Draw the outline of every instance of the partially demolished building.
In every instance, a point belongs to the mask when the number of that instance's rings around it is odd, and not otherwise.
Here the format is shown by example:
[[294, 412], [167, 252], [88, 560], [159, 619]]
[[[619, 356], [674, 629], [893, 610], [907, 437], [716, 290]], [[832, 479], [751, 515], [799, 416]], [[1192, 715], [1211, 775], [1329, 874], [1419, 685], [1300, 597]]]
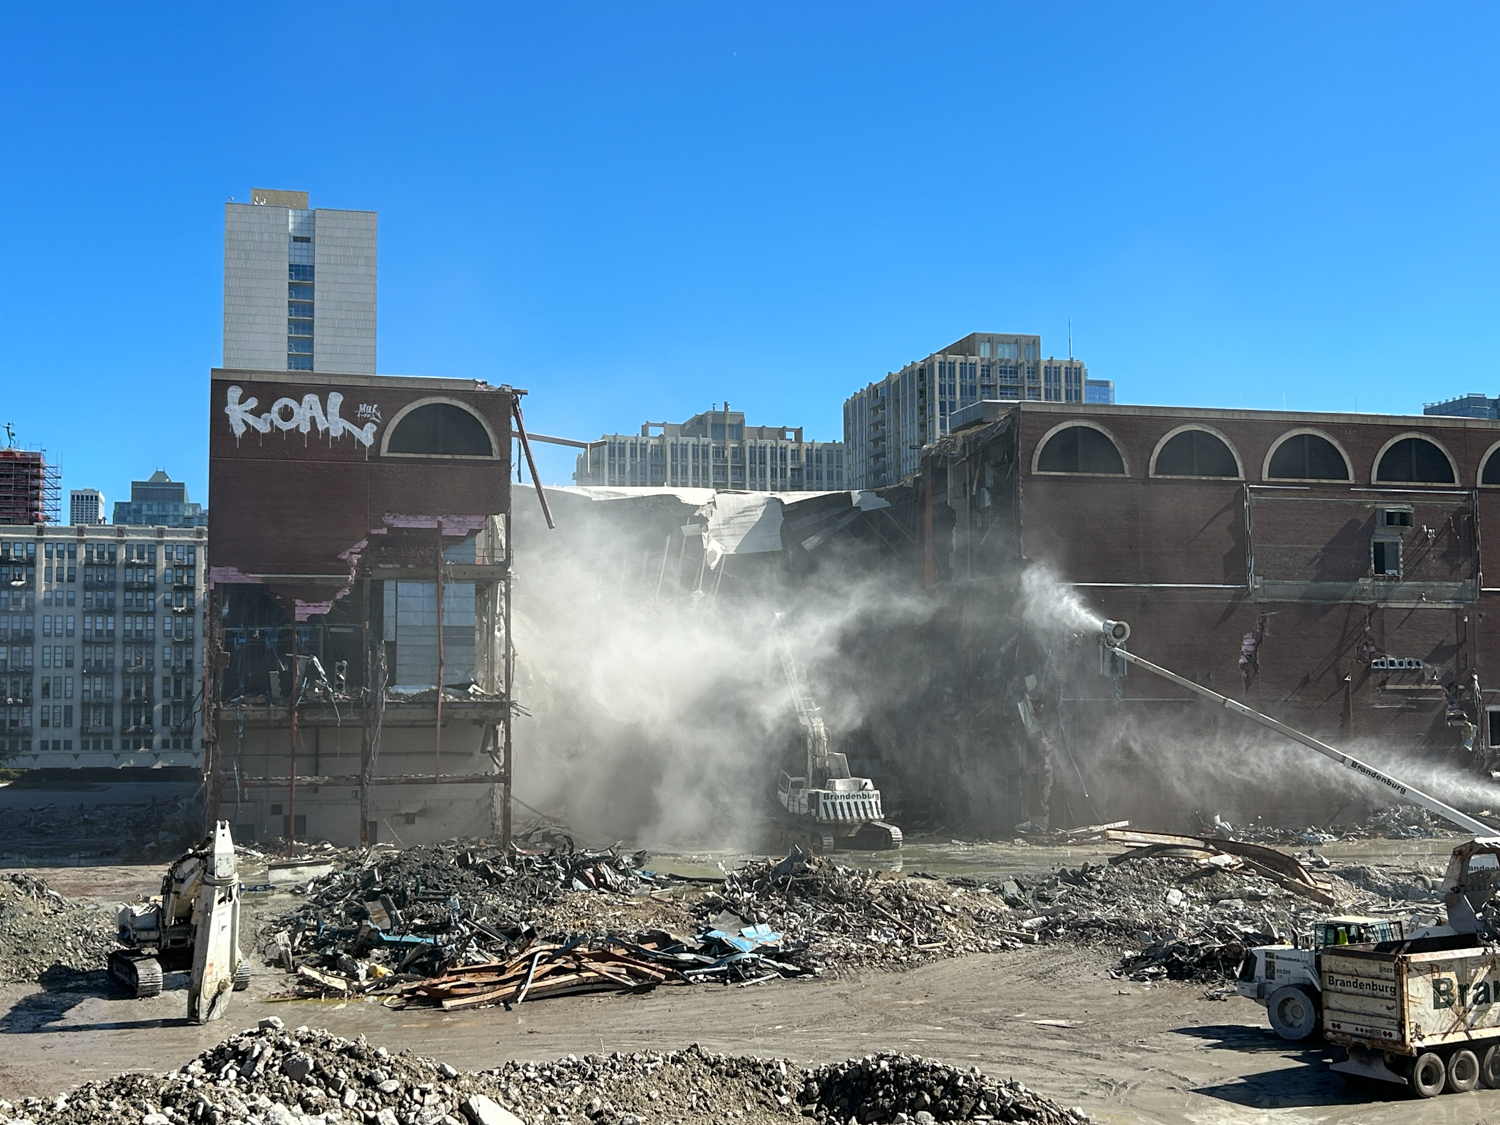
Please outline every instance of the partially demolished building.
[[1129, 620], [1136, 650], [1174, 670], [1381, 764], [1417, 758], [1428, 775], [1487, 780], [1500, 737], [1497, 635], [1484, 624], [1500, 586], [1485, 581], [1500, 565], [1481, 527], [1500, 522], [1500, 423], [1476, 419], [1207, 410], [1021, 401], [976, 403], [954, 419], [954, 433], [924, 448], [916, 473], [892, 488], [795, 497], [655, 489], [589, 490], [565, 521], [611, 524], [610, 538], [573, 539], [600, 553], [598, 584], [628, 597], [770, 598], [751, 608], [820, 616], [819, 636], [838, 636], [810, 669], [820, 699], [838, 708], [829, 731], [855, 773], [876, 779], [893, 817], [910, 831], [934, 824], [994, 835], [1025, 825], [1096, 823], [1142, 815], [1161, 826], [1190, 824], [1193, 813], [1316, 823], [1381, 800], [1293, 751], [1280, 751], [1246, 723], [1152, 677], [1115, 675], [1086, 626], [1089, 615]]
[[405, 844], [464, 834], [486, 836], [508, 831], [508, 544], [510, 446], [521, 391], [471, 380], [214, 370], [210, 418], [210, 559], [205, 773], [212, 787], [208, 813], [232, 821], [236, 840], [313, 836], [344, 844], [388, 840]]

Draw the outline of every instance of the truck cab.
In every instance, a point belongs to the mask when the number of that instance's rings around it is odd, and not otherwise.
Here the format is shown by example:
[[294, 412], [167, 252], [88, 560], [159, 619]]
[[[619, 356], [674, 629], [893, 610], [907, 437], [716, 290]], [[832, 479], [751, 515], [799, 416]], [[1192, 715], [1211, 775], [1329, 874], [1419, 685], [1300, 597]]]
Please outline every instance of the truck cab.
[[1238, 994], [1266, 1006], [1271, 1026], [1284, 1040], [1301, 1041], [1318, 1030], [1321, 992], [1318, 955], [1325, 947], [1372, 946], [1381, 942], [1402, 940], [1405, 931], [1401, 922], [1385, 918], [1346, 916], [1326, 919], [1314, 927], [1309, 945], [1280, 944], [1251, 948], [1244, 959], [1235, 985]]

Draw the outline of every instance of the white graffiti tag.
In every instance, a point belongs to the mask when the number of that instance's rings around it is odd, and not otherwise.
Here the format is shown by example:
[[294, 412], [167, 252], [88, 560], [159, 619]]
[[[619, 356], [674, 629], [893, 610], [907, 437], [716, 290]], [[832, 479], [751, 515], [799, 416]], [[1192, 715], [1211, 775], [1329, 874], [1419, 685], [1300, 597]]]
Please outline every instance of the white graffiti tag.
[[347, 433], [367, 448], [372, 445], [377, 427], [374, 421], [359, 427], [339, 416], [343, 398], [340, 392], [328, 392], [326, 413], [315, 394], [307, 394], [301, 401], [288, 397], [278, 398], [264, 414], [253, 413], [259, 402], [253, 397], [242, 400], [242, 388], [232, 384], [228, 389], [225, 411], [236, 438], [242, 437], [248, 428], [263, 434], [270, 432], [273, 427], [282, 431], [296, 430], [307, 435], [315, 424], [320, 435], [327, 434], [336, 439]]

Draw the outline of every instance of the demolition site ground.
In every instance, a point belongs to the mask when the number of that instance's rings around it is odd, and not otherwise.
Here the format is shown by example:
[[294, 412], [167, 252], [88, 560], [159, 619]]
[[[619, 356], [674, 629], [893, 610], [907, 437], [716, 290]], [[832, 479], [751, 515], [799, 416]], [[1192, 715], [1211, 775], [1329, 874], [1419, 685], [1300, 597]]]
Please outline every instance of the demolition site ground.
[[[301, 892], [248, 893], [242, 943], [257, 975], [218, 1024], [188, 1024], [184, 976], [170, 974], [161, 996], [136, 1001], [113, 992], [98, 961], [98, 929], [117, 903], [158, 890], [160, 866], [33, 868], [1, 876], [0, 947], [11, 981], [0, 986], [0, 1120], [153, 1122], [260, 1120], [386, 1121], [484, 1121], [485, 1096], [533, 1121], [626, 1125], [676, 1121], [778, 1121], [1077, 1120], [1069, 1106], [1100, 1122], [1264, 1123], [1474, 1122], [1500, 1120], [1500, 1090], [1414, 1102], [1395, 1087], [1347, 1083], [1327, 1069], [1327, 1048], [1278, 1040], [1259, 1006], [1233, 995], [1226, 980], [1236, 943], [1288, 918], [1335, 912], [1301, 893], [1284, 894], [1256, 873], [1234, 874], [1234, 858], [1119, 860], [1122, 847], [1103, 840], [1075, 846], [920, 842], [900, 854], [817, 859], [777, 881], [776, 863], [742, 857], [650, 856], [651, 868], [706, 879], [744, 869], [721, 885], [682, 883], [665, 896], [573, 890], [535, 916], [595, 933], [596, 962], [573, 949], [553, 977], [561, 987], [592, 965], [605, 975], [638, 972], [613, 992], [548, 997], [538, 976], [534, 998], [508, 1006], [467, 1006], [470, 984], [411, 980], [399, 986], [341, 946], [320, 952], [312, 929], [295, 964], [320, 965], [311, 977], [262, 963], [291, 920], [368, 870], [357, 862]], [[1454, 840], [1442, 837], [1314, 842], [1311, 871], [1341, 902], [1369, 910], [1427, 907]], [[732, 926], [731, 918], [779, 926], [802, 952], [767, 957], [785, 968], [650, 987], [653, 944], [611, 954], [607, 936], [674, 923], [677, 932]], [[1185, 941], [1161, 941], [1166, 910]], [[113, 1077], [127, 1071], [158, 1076], [182, 1067], [175, 1079]], [[105, 1083], [60, 1102], [56, 1098], [83, 1083]], [[882, 917], [896, 940], [870, 939]], [[273, 1016], [286, 1026], [241, 1035]], [[1307, 858], [1309, 842], [1281, 844]], [[1106, 895], [1129, 900], [1111, 914]], [[797, 909], [817, 892], [817, 912]]]

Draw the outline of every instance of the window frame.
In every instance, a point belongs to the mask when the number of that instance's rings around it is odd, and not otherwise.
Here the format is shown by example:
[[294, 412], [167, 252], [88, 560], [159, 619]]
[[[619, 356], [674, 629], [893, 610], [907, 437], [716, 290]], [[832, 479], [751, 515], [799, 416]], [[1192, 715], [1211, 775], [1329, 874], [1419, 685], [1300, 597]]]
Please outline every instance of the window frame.
[[1500, 441], [1495, 441], [1480, 458], [1476, 469], [1475, 480], [1475, 487], [1482, 488], [1500, 489], [1500, 483], [1494, 484], [1486, 484], [1483, 479], [1485, 469], [1491, 458], [1500, 455]]
[[[1393, 436], [1381, 445], [1371, 463], [1369, 476], [1371, 485], [1386, 489], [1426, 488], [1451, 489], [1463, 487], [1456, 459], [1444, 444], [1430, 434], [1419, 431], [1404, 431]], [[1379, 467], [1389, 450], [1400, 441], [1413, 438], [1426, 441], [1435, 446], [1448, 461], [1452, 475], [1450, 481], [1383, 481], [1378, 478]]]
[[[1348, 485], [1354, 484], [1353, 459], [1342, 443], [1331, 434], [1311, 427], [1302, 427], [1287, 431], [1278, 437], [1267, 451], [1263, 460], [1261, 478], [1263, 482], [1287, 482], [1303, 484]], [[1330, 443], [1343, 458], [1346, 474], [1343, 478], [1288, 477], [1272, 477], [1269, 472], [1272, 459], [1283, 444], [1292, 438], [1305, 435], [1316, 436]]]
[[[1153, 448], [1148, 464], [1148, 476], [1153, 479], [1174, 480], [1222, 481], [1245, 481], [1244, 461], [1233, 442], [1224, 434], [1215, 428], [1202, 423], [1195, 422], [1179, 426], [1169, 431], [1160, 438]], [[1161, 474], [1157, 472], [1157, 459], [1167, 443], [1180, 434], [1191, 431], [1206, 432], [1222, 441], [1229, 450], [1235, 461], [1237, 473], [1232, 476], [1185, 474]]]
[[[1103, 426], [1088, 419], [1068, 419], [1053, 426], [1043, 434], [1034, 447], [1031, 459], [1031, 473], [1035, 476], [1045, 476], [1053, 478], [1096, 478], [1113, 480], [1128, 479], [1132, 477], [1130, 461], [1123, 446], [1113, 433]], [[1124, 473], [1062, 472], [1051, 470], [1041, 470], [1038, 466], [1042, 452], [1050, 441], [1063, 430], [1075, 427], [1086, 427], [1099, 432], [1111, 442], [1120, 457]]]
[[[383, 427], [380, 446], [380, 456], [393, 458], [468, 461], [498, 461], [503, 459], [502, 445], [489, 421], [470, 404], [449, 396], [427, 396], [415, 400], [400, 409]], [[392, 452], [389, 448], [391, 438], [401, 421], [409, 414], [422, 407], [436, 404], [445, 404], [458, 407], [478, 420], [487, 434], [492, 450], [490, 455], [472, 454], [420, 453]]]

